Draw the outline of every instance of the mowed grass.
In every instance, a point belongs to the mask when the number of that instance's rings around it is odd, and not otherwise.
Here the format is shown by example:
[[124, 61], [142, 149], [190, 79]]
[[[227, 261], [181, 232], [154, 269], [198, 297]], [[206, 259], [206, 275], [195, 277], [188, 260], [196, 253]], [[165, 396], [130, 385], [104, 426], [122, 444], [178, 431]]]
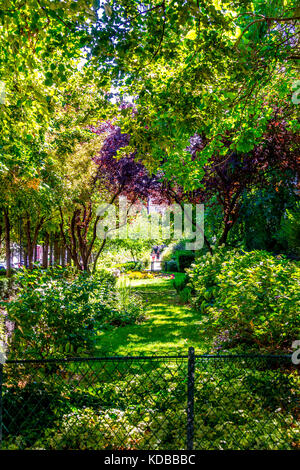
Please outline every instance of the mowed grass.
[[97, 345], [97, 355], [132, 355], [171, 354], [186, 354], [189, 346], [193, 346], [197, 353], [206, 353], [209, 347], [200, 332], [200, 327], [201, 315], [190, 307], [181, 303], [172, 285], [172, 279], [169, 279], [157, 277], [153, 279], [135, 280], [128, 280], [133, 291], [141, 295], [147, 305], [146, 316], [145, 320], [141, 323], [122, 327], [116, 327], [104, 332], [100, 333]]

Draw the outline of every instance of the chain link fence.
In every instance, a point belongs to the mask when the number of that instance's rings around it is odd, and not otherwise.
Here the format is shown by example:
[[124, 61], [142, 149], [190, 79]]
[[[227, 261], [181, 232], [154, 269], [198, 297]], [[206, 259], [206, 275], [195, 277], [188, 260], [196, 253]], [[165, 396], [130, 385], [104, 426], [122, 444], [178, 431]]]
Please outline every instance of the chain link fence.
[[188, 355], [171, 356], [91, 358], [30, 361], [8, 361], [0, 368], [0, 438], [2, 449], [31, 449], [64, 450], [69, 449], [119, 450], [252, 449], [299, 449], [299, 422], [297, 418], [299, 399], [299, 375], [289, 356], [247, 356], [195, 355], [192, 347]]

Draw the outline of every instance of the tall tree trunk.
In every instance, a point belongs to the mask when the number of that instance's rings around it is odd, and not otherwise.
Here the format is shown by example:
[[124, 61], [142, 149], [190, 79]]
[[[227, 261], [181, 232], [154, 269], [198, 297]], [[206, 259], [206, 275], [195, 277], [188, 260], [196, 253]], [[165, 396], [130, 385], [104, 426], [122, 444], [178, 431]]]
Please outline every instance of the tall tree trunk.
[[[69, 228], [69, 240], [67, 240], [66, 234], [64, 228], [64, 218], [62, 209], [60, 206], [60, 213], [61, 219], [60, 226], [60, 230], [64, 245], [78, 270], [88, 271], [93, 247], [97, 236], [97, 226], [100, 216], [96, 215], [94, 222], [92, 222], [93, 217], [92, 210], [92, 203], [90, 200], [87, 204], [75, 209], [72, 215]], [[111, 199], [109, 204], [112, 204], [123, 189], [122, 185]], [[90, 227], [92, 228], [90, 240], [88, 243], [88, 232]]]
[[37, 244], [37, 243], [39, 232], [42, 226], [45, 221], [45, 217], [41, 217], [37, 222], [35, 227], [33, 231], [33, 237], [32, 234], [32, 229], [30, 217], [29, 213], [26, 213], [26, 218], [25, 229], [27, 240], [28, 267], [31, 271], [33, 268], [34, 251]]
[[67, 248], [67, 265], [69, 265], [70, 267], [71, 263], [71, 256], [69, 251]]
[[222, 203], [223, 207], [223, 222], [224, 226], [223, 231], [219, 240], [218, 245], [226, 244], [228, 237], [230, 231], [235, 224], [238, 218], [239, 210], [238, 200], [240, 192], [238, 192], [228, 201], [224, 200]]
[[229, 232], [232, 226], [228, 221], [225, 221], [225, 223], [223, 231], [218, 243], [219, 245], [226, 244]]
[[60, 252], [59, 239], [57, 235], [58, 234], [55, 234], [54, 243], [54, 265], [59, 265], [60, 263]]
[[33, 249], [32, 245], [28, 245], [28, 266], [29, 270], [32, 270], [33, 268]]
[[31, 239], [31, 224], [29, 216], [27, 216], [26, 223], [25, 227], [26, 227], [27, 248], [27, 259], [29, 271], [33, 269], [33, 253], [34, 255], [33, 245]]
[[60, 249], [61, 261], [61, 265], [64, 269], [66, 263], [65, 260], [65, 249], [64, 245], [60, 245]]
[[102, 251], [103, 250], [107, 240], [108, 239], [104, 238], [100, 247], [95, 257], [93, 265], [93, 273], [95, 273], [96, 272], [97, 262], [100, 255]]
[[4, 208], [4, 212], [5, 232], [5, 239], [6, 259], [6, 275], [9, 279], [11, 276], [11, 258], [10, 237], [10, 223], [8, 209]]
[[51, 266], [53, 266], [53, 242], [51, 239], [50, 246], [49, 262], [50, 267]]
[[22, 259], [24, 264], [25, 264], [25, 253], [22, 258], [22, 254], [23, 248], [22, 243], [22, 219], [19, 215], [19, 266], [21, 267], [22, 263]]
[[49, 234], [48, 231], [45, 235], [45, 238], [42, 253], [42, 267], [45, 269], [49, 268], [48, 267], [48, 260], [49, 242]]
[[27, 247], [24, 247], [23, 253], [24, 255], [24, 265], [27, 269], [28, 267], [28, 260]]
[[0, 252], [2, 249], [2, 240], [3, 228], [2, 221], [0, 224]]

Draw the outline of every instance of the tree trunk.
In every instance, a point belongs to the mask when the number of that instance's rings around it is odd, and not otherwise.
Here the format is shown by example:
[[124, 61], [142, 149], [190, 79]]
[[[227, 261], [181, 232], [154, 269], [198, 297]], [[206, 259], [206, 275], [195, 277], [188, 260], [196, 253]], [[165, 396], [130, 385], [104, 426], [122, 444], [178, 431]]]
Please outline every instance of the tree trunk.
[[71, 263], [71, 258], [69, 250], [67, 250], [67, 265], [69, 265], [70, 267]]
[[31, 271], [33, 269], [33, 265], [34, 253], [37, 243], [39, 232], [45, 220], [42, 216], [37, 222], [33, 232], [33, 238], [32, 235], [32, 229], [30, 217], [29, 212], [25, 215], [27, 216], [26, 220], [25, 229], [27, 240], [27, 244], [28, 266]]
[[28, 267], [28, 258], [27, 249], [25, 246], [23, 251], [24, 257], [24, 265], [27, 269]]
[[52, 266], [53, 266], [53, 243], [51, 239], [50, 246], [49, 261], [49, 265]]
[[54, 240], [54, 265], [59, 265], [60, 263], [60, 252], [59, 239], [56, 233]]
[[3, 226], [1, 222], [0, 227], [0, 252], [2, 249], [2, 240]]
[[218, 243], [219, 245], [226, 244], [226, 243], [228, 236], [230, 230], [232, 225], [228, 223], [228, 220], [225, 224], [223, 232], [220, 238]]
[[95, 273], [98, 259], [106, 243], [106, 238], [104, 238], [102, 243], [95, 257], [93, 265], [93, 273]]
[[27, 253], [28, 269], [31, 270], [33, 269], [33, 253], [34, 255], [33, 245], [31, 241], [31, 225], [29, 217], [27, 217], [26, 223], [26, 227], [27, 247]]
[[61, 245], [60, 247], [61, 261], [61, 265], [64, 269], [66, 263], [65, 262], [65, 250], [64, 245]]
[[10, 223], [8, 209], [4, 208], [4, 212], [5, 232], [5, 238], [6, 258], [6, 275], [9, 279], [11, 276], [11, 258], [10, 239]]
[[45, 269], [49, 268], [48, 267], [48, 260], [49, 242], [49, 233], [47, 232], [45, 236], [45, 239], [43, 247], [42, 256], [42, 267]]
[[29, 270], [32, 270], [33, 268], [33, 248], [31, 244], [28, 244], [28, 266]]

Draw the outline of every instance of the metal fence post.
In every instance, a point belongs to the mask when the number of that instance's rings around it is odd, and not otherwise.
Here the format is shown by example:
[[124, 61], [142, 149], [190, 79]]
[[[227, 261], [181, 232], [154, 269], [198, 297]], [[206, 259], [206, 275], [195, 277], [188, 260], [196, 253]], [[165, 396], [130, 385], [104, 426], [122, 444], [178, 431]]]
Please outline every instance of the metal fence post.
[[187, 450], [193, 450], [194, 428], [194, 392], [195, 370], [195, 355], [194, 348], [190, 346], [188, 353], [188, 385], [187, 408]]
[[3, 419], [3, 409], [2, 392], [3, 374], [3, 365], [4, 364], [0, 363], [0, 450], [2, 447], [2, 437]]

